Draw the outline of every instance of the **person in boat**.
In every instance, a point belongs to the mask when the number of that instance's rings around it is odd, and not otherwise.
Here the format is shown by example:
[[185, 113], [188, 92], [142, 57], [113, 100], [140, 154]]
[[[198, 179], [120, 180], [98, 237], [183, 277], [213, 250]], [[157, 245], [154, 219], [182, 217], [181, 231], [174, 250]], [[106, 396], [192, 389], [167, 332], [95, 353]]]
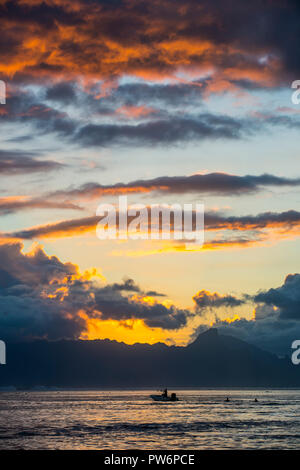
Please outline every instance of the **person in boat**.
[[165, 388], [162, 394], [163, 397], [167, 398], [168, 396], [168, 392], [167, 388]]
[[230, 401], [228, 396], [225, 401], [225, 402], [229, 402]]

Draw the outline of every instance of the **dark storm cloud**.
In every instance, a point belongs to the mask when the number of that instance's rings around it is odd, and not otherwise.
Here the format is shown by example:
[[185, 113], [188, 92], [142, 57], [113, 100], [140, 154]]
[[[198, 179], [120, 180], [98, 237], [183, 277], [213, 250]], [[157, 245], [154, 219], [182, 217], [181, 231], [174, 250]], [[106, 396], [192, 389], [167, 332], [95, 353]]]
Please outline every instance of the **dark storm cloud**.
[[[300, 229], [300, 213], [293, 210], [280, 213], [265, 212], [254, 216], [226, 216], [217, 214], [213, 212], [205, 214], [205, 229], [209, 231], [223, 230], [238, 231], [256, 231], [251, 236], [235, 237], [231, 236], [223, 240], [219, 238], [215, 240], [206, 242], [217, 246], [234, 244], [245, 245], [261, 240], [261, 235], [260, 230], [266, 229], [277, 230], [284, 234]], [[101, 218], [97, 216], [86, 217], [66, 220], [55, 223], [43, 225], [9, 233], [1, 235], [9, 238], [30, 239], [48, 237], [56, 237], [79, 236], [92, 231], [96, 231], [96, 226]], [[66, 208], [73, 208], [68, 206], [66, 202]]]
[[63, 167], [63, 165], [55, 161], [38, 159], [36, 154], [32, 152], [26, 152], [17, 150], [13, 151], [9, 150], [0, 150], [0, 174], [11, 175], [27, 173], [43, 172], [47, 172], [58, 169]]
[[47, 88], [45, 96], [46, 99], [52, 101], [56, 101], [64, 104], [73, 102], [75, 105], [76, 98], [76, 94], [74, 86], [74, 84], [66, 82], [60, 82], [48, 88]]
[[95, 297], [95, 309], [101, 312], [101, 318], [103, 319], [124, 320], [130, 318], [143, 319], [146, 325], [150, 327], [157, 327], [169, 329], [177, 329], [186, 325], [187, 319], [191, 314], [188, 310], [178, 309], [173, 306], [167, 307], [160, 303], [152, 304], [151, 305], [146, 303], [133, 301], [121, 295], [109, 286], [103, 289], [94, 291]]
[[[71, 136], [76, 128], [76, 122], [68, 116], [66, 112], [48, 105], [36, 94], [27, 90], [18, 90], [7, 97], [4, 112], [0, 116], [0, 122], [3, 124], [15, 123], [24, 124], [30, 124], [32, 128], [31, 132], [39, 133], [39, 134], [55, 132], [61, 136]], [[31, 135], [25, 137], [29, 138]]]
[[193, 106], [196, 99], [198, 101], [197, 105], [199, 106], [199, 102], [202, 98], [205, 82], [202, 83], [198, 82], [191, 82], [191, 84], [153, 84], [153, 85], [142, 83], [130, 84], [122, 85], [113, 91], [111, 99], [113, 99], [117, 102], [123, 101], [126, 105], [138, 105], [146, 103], [150, 105], [154, 103], [159, 104], [164, 104], [171, 107], [185, 104]]
[[300, 274], [289, 274], [286, 278], [283, 285], [277, 288], [273, 288], [267, 291], [261, 292], [254, 297], [254, 301], [258, 303], [262, 303], [268, 306], [274, 307], [278, 310], [280, 319], [295, 320], [300, 321]]
[[[130, 279], [125, 289], [116, 284], [103, 286], [90, 280], [88, 276], [80, 273], [76, 265], [62, 262], [55, 256], [48, 256], [40, 246], [28, 254], [23, 253], [21, 244], [12, 243], [0, 245], [1, 268], [0, 273], [0, 323], [1, 339], [19, 341], [26, 339], [40, 338], [51, 339], [68, 338], [77, 339], [86, 330], [89, 319], [112, 320], [142, 319], [149, 327], [158, 327], [170, 329], [176, 329], [185, 325], [191, 312], [171, 306], [166, 307], [158, 302], [148, 304], [144, 302], [142, 296], [133, 299], [122, 294], [121, 290], [128, 290], [137, 285]], [[82, 317], [82, 311], [86, 314], [87, 318]]]
[[115, 283], [111, 285], [112, 290], [121, 291], [134, 292], [141, 293], [144, 295], [154, 297], [163, 297], [166, 295], [153, 290], [147, 291], [146, 292], [141, 289], [139, 285], [136, 284], [134, 280], [130, 278], [123, 279], [123, 283]]
[[141, 292], [140, 288], [135, 282], [133, 279], [128, 278], [123, 281], [123, 283], [115, 283], [111, 286], [113, 290], [120, 291], [126, 291], [137, 292]]
[[[171, 114], [164, 108], [155, 109], [148, 106], [129, 106], [125, 104], [116, 108], [110, 103], [106, 104], [105, 101], [88, 97], [80, 91], [75, 92], [71, 84], [61, 82], [47, 89], [45, 96], [39, 95], [27, 90], [23, 93], [19, 92], [8, 96], [4, 114], [0, 114], [0, 121], [4, 124], [11, 123], [30, 124], [33, 131], [39, 134], [50, 133], [55, 133], [71, 142], [84, 147], [88, 146], [101, 147], [124, 145], [132, 146], [173, 145], [181, 142], [194, 141], [205, 139], [240, 139], [258, 129], [253, 119], [233, 118], [229, 116], [218, 114], [204, 113], [197, 115], [190, 115], [185, 113], [180, 116]], [[73, 111], [77, 109], [76, 118], [72, 117], [67, 113], [65, 108], [66, 104], [73, 106]], [[87, 126], [82, 123], [86, 122], [85, 112], [91, 117]], [[78, 107], [82, 112], [78, 114]]]
[[145, 294], [146, 296], [155, 297], [166, 297], [166, 294], [165, 294], [152, 290], [148, 291], [146, 291]]
[[[77, 267], [71, 263], [63, 263], [56, 256], [48, 257], [40, 247], [28, 254], [23, 254], [21, 244], [0, 244], [0, 253], [2, 264], [0, 272], [0, 329], [2, 338], [8, 340], [20, 340], [36, 338], [58, 339], [63, 338], [79, 338], [86, 330], [88, 319], [113, 320], [142, 319], [150, 328], [159, 327], [169, 329], [175, 329], [185, 326], [189, 318], [199, 314], [208, 309], [212, 311], [223, 307], [236, 309], [246, 302], [255, 303], [255, 317], [251, 320], [235, 320], [230, 323], [216, 318], [214, 325], [223, 333], [231, 334], [264, 348], [280, 353], [289, 352], [291, 342], [299, 337], [300, 329], [299, 301], [300, 274], [291, 274], [287, 276], [282, 286], [261, 292], [256, 295], [245, 295], [240, 299], [232, 295], [222, 295], [201, 290], [194, 297], [196, 312], [177, 308], [172, 305], [167, 307], [159, 302], [149, 304], [139, 295], [137, 284], [129, 278], [122, 283], [102, 286], [89, 280], [89, 276], [80, 273]], [[123, 290], [132, 290], [136, 294], [132, 298], [122, 294]], [[85, 312], [87, 319], [82, 317], [81, 312]]]
[[245, 117], [234, 117], [206, 112], [199, 113], [198, 108], [202, 106], [201, 96], [206, 85], [199, 86], [182, 84], [178, 85], [154, 85], [136, 84], [116, 86], [100, 99], [93, 94], [89, 94], [74, 82], [59, 81], [40, 91], [29, 91], [28, 87], [23, 90], [16, 90], [8, 96], [4, 112], [0, 116], [0, 120], [3, 124], [16, 123], [30, 125], [32, 133], [44, 134], [55, 133], [69, 143], [84, 147], [141, 146], [149, 146], [160, 145], [167, 146], [210, 139], [242, 139], [277, 126], [292, 128], [299, 128], [300, 122], [297, 116], [281, 115], [274, 113], [254, 113]]
[[224, 306], [227, 307], [236, 307], [241, 305], [245, 303], [245, 301], [236, 297], [231, 295], [227, 295], [223, 296], [217, 293], [218, 292], [212, 293], [208, 292], [204, 290], [197, 292], [193, 298], [194, 302], [196, 303], [197, 307], [200, 311], [206, 309], [219, 308]]
[[[234, 78], [277, 83], [296, 77], [300, 67], [295, 39], [299, 30], [299, 4], [296, 0], [252, 1], [245, 12], [245, 3], [235, 0], [228, 3], [221, 0], [188, 0], [183, 4], [178, 0], [163, 0], [152, 2], [141, 0], [118, 2], [75, 0], [71, 3], [59, 0], [39, 2], [5, 0], [1, 3], [2, 31], [8, 39], [14, 36], [22, 48], [14, 48], [9, 57], [10, 69], [20, 74], [31, 74], [37, 77], [42, 74], [82, 74], [101, 77], [135, 74], [147, 76], [161, 76], [172, 75], [177, 69], [201, 67], [215, 70], [217, 74], [223, 73]], [[26, 46], [39, 43], [43, 44], [43, 48]], [[22, 53], [26, 60], [21, 61]]]
[[40, 248], [35, 251], [32, 255], [24, 255], [22, 251], [22, 245], [18, 243], [19, 244], [4, 244], [0, 245], [0, 252], [2, 267], [2, 273], [6, 272], [15, 279], [15, 285], [33, 285], [48, 284], [53, 280], [61, 280], [66, 277], [76, 274], [76, 267], [70, 263], [63, 263], [55, 256], [50, 257]]
[[55, 6], [55, 2], [51, 5], [47, 2], [39, 2], [30, 3], [23, 2], [21, 5], [19, 1], [10, 0], [2, 2], [1, 6], [2, 14], [11, 20], [21, 24], [38, 24], [45, 28], [45, 32], [48, 29], [57, 29], [57, 22], [67, 25], [78, 24], [80, 23], [78, 15], [72, 13], [72, 11], [67, 11], [63, 4], [59, 5], [59, 1]]
[[171, 108], [182, 106], [197, 107], [202, 106], [203, 93], [209, 80], [201, 81], [194, 81], [187, 84], [182, 83], [178, 84], [159, 84], [139, 83], [121, 84], [117, 87], [113, 87], [107, 95], [98, 100], [93, 99], [86, 97], [86, 102], [95, 110], [101, 111], [102, 108], [116, 109], [122, 106], [139, 106], [143, 105], [159, 107], [166, 107]]
[[[188, 112], [195, 112], [204, 107], [206, 93], [210, 93], [208, 88], [214, 84], [211, 78], [192, 81], [188, 83], [171, 83], [165, 84], [151, 83], [128, 83], [124, 84], [117, 82], [99, 97], [99, 88], [95, 87], [88, 92], [75, 82], [65, 81], [57, 82], [45, 89], [42, 97], [52, 103], [63, 105], [69, 105], [86, 110], [92, 116], [113, 118], [118, 121], [130, 118], [138, 121], [145, 120], [149, 121], [154, 119], [171, 119], [173, 111], [184, 110], [183, 115], [188, 115]], [[270, 125], [279, 125], [289, 127], [295, 127], [300, 124], [296, 119], [289, 116], [279, 116], [274, 112], [256, 113], [255, 118], [260, 118]], [[262, 89], [262, 85], [246, 80], [229, 80], [233, 85], [247, 90]]]
[[99, 94], [99, 90], [94, 90], [92, 94], [86, 92], [77, 83], [66, 81], [60, 81], [46, 88], [44, 97], [50, 101], [68, 104], [72, 102], [76, 105], [80, 103], [94, 111], [104, 115], [110, 113], [123, 106], [139, 106], [143, 105], [160, 107], [176, 107], [184, 105], [193, 107], [202, 105], [203, 92], [210, 81], [207, 79], [200, 82], [194, 81], [187, 84], [182, 83], [166, 84], [133, 83], [121, 84], [117, 84], [111, 88], [108, 92], [99, 98], [94, 98]]
[[211, 230], [231, 229], [229, 230], [254, 230], [266, 228], [286, 228], [287, 230], [294, 227], [299, 227], [300, 223], [300, 212], [292, 210], [281, 212], [282, 213], [268, 212], [263, 213], [253, 216], [249, 215], [243, 216], [223, 216], [216, 213], [208, 213], [205, 217], [205, 226]]
[[121, 124], [112, 125], [108, 124], [99, 125], [95, 124], [90, 124], [85, 126], [80, 129], [75, 136], [75, 140], [83, 146], [102, 146], [127, 144], [134, 145], [167, 145], [181, 142], [198, 140], [210, 138], [221, 139], [238, 139], [248, 132], [250, 127], [250, 123], [237, 120], [227, 116], [207, 114], [203, 114], [196, 117], [173, 117], [166, 119], [152, 121], [135, 125]]
[[86, 322], [77, 315], [68, 314], [70, 310], [52, 299], [42, 298], [37, 291], [28, 291], [19, 296], [19, 292], [13, 292], [8, 295], [3, 295], [0, 291], [0, 298], [1, 308], [0, 321], [1, 337], [6, 341], [21, 341], [39, 338], [53, 340], [64, 338], [73, 339], [78, 338], [86, 326]]
[[[291, 350], [291, 345], [294, 340], [300, 338], [300, 274], [296, 273], [287, 275], [282, 286], [262, 291], [255, 295], [247, 295], [243, 296], [244, 303], [255, 304], [255, 317], [250, 320], [242, 318], [229, 322], [216, 318], [214, 325], [221, 333], [232, 335], [265, 349], [280, 354], [290, 354]], [[202, 324], [200, 330], [206, 329]], [[197, 304], [197, 294], [194, 298]]]
[[[3, 213], [15, 212], [20, 209], [41, 208], [82, 209], [71, 200], [82, 201], [108, 195], [132, 193], [132, 192], [141, 193], [153, 192], [177, 194], [185, 194], [194, 193], [211, 195], [228, 196], [250, 195], [270, 187], [296, 187], [300, 185], [300, 178], [288, 178], [265, 174], [256, 176], [252, 175], [239, 176], [222, 173], [211, 173], [209, 174], [199, 174], [188, 176], [160, 177], [148, 180], [138, 180], [127, 183], [119, 183], [111, 185], [103, 185], [96, 183], [87, 183], [77, 188], [73, 188], [24, 199], [16, 197], [12, 199], [6, 198], [0, 199], [0, 209]], [[290, 226], [299, 224], [299, 212], [290, 210], [282, 213], [274, 213], [268, 212], [254, 216], [224, 216], [218, 213], [206, 213], [205, 219], [206, 227], [210, 229], [232, 228], [250, 229], [261, 228], [272, 225], [276, 226], [283, 225]], [[46, 160], [38, 160], [23, 153], [2, 151], [0, 155], [0, 171], [13, 174], [34, 171], [44, 171], [61, 167], [59, 163]], [[76, 228], [76, 225], [88, 228], [96, 223], [97, 217], [88, 217], [78, 220], [62, 222], [61, 230], [70, 223], [70, 228]]]
[[78, 188], [61, 191], [52, 194], [51, 197], [63, 197], [86, 198], [100, 197], [106, 194], [111, 194], [139, 192], [163, 192], [175, 194], [193, 193], [219, 195], [239, 195], [255, 193], [261, 190], [265, 187], [281, 187], [285, 186], [296, 187], [300, 185], [300, 178], [289, 178], [266, 174], [256, 176], [252, 175], [241, 176], [222, 173], [209, 173], [207, 174], [197, 174], [189, 176], [164, 176], [146, 180], [137, 180], [126, 183], [118, 183], [110, 185], [103, 185], [91, 182], [85, 184]]
[[[202, 78], [204, 79], [191, 81], [187, 83], [169, 83], [165, 84], [153, 83], [133, 83], [119, 84], [112, 87], [106, 95], [101, 96], [101, 99], [95, 99], [93, 95], [87, 95], [81, 92], [77, 96], [89, 108], [100, 113], [107, 113], [124, 106], [142, 106], [144, 105], [158, 109], [166, 108], [170, 110], [184, 107], [185, 110], [194, 108], [198, 109], [204, 106], [207, 93], [210, 93], [210, 88], [213, 84], [213, 78]], [[235, 80], [228, 79], [228, 83], [238, 88], [249, 90], [259, 90], [266, 89], [260, 84], [247, 79]], [[68, 82], [62, 82], [61, 86], [72, 87]]]

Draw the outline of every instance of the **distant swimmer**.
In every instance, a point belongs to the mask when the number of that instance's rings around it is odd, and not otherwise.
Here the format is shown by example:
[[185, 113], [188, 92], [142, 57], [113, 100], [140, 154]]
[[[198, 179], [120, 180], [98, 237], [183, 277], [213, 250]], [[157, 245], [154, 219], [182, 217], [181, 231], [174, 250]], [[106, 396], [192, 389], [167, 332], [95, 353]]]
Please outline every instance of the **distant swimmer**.
[[258, 400], [259, 399], [255, 398], [254, 402], [258, 402]]

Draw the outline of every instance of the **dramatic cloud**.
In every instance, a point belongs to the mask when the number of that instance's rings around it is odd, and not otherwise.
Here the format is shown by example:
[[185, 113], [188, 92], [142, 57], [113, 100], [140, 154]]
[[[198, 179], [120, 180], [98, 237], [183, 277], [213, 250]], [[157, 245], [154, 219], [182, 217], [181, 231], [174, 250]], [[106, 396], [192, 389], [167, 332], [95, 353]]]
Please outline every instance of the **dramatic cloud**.
[[118, 291], [141, 292], [140, 288], [135, 282], [133, 279], [128, 278], [124, 280], [123, 283], [115, 283], [111, 285], [112, 289]]
[[135, 292], [143, 294], [146, 296], [157, 297], [163, 297], [166, 295], [152, 290], [144, 292], [146, 291], [141, 290], [140, 286], [136, 284], [134, 280], [129, 278], [125, 278], [127, 279], [124, 279], [123, 283], [115, 283], [111, 285], [112, 290], [120, 291]]
[[[213, 246], [247, 245], [266, 240], [268, 235], [272, 237], [285, 238], [288, 236], [298, 236], [300, 233], [300, 213], [296, 211], [288, 211], [280, 213], [267, 212], [253, 216], [226, 216], [213, 212], [208, 212], [205, 216], [205, 231], [230, 231], [229, 238], [210, 240], [206, 240], [206, 245]], [[101, 219], [100, 215], [87, 217], [72, 219], [50, 224], [42, 225], [10, 233], [2, 234], [2, 236], [23, 239], [30, 239], [51, 237], [56, 238], [72, 236], [78, 236], [88, 233], [96, 232], [96, 226]], [[241, 230], [243, 232], [250, 232], [248, 236], [244, 234], [240, 235]], [[183, 240], [182, 247], [177, 248], [184, 250], [184, 245], [185, 241]], [[238, 233], [238, 237], [232, 235], [234, 231]], [[171, 219], [170, 229], [173, 230], [173, 224]], [[193, 221], [195, 221], [195, 213], [192, 213]], [[130, 222], [134, 217], [129, 217]]]
[[37, 197], [19, 196], [9, 196], [0, 198], [0, 214], [2, 215], [11, 214], [21, 210], [44, 209], [67, 209], [82, 210], [79, 206], [67, 201], [53, 201], [42, 198]]
[[76, 104], [75, 103], [76, 99], [76, 94], [74, 85], [67, 82], [59, 82], [50, 87], [46, 90], [46, 94], [45, 98], [48, 100], [65, 104], [72, 103]]
[[[35, 247], [30, 253], [23, 253], [21, 243], [0, 244], [1, 267], [0, 274], [0, 301], [1, 305], [0, 322], [1, 337], [8, 340], [19, 340], [38, 338], [52, 339], [65, 338], [78, 338], [87, 331], [89, 320], [97, 320], [100, 329], [102, 320], [112, 320], [121, 321], [141, 319], [149, 328], [176, 329], [186, 326], [189, 318], [203, 317], [206, 309], [213, 313], [224, 308], [237, 310], [241, 305], [255, 304], [255, 316], [250, 320], [237, 318], [221, 320], [216, 316], [214, 324], [222, 333], [235, 335], [261, 347], [280, 353], [288, 351], [291, 343], [300, 334], [300, 274], [291, 274], [287, 276], [282, 286], [263, 291], [255, 295], [245, 295], [241, 298], [231, 295], [223, 295], [202, 290], [194, 295], [195, 311], [180, 309], [169, 303], [161, 303], [152, 298], [159, 293], [144, 293], [132, 279], [125, 279], [122, 283], [104, 284], [103, 277], [94, 269], [81, 273], [75, 264], [61, 262], [56, 256], [48, 256], [41, 247]], [[205, 324], [201, 324], [200, 330], [206, 328]]]
[[284, 284], [278, 288], [274, 288], [264, 292], [261, 292], [254, 297], [255, 302], [265, 304], [266, 306], [270, 306], [278, 310], [278, 314], [280, 319], [295, 320], [300, 320], [300, 274], [289, 274], [286, 278]]
[[83, 146], [102, 146], [126, 144], [151, 145], [167, 145], [187, 141], [192, 141], [201, 139], [212, 138], [239, 139], [253, 127], [254, 123], [236, 119], [223, 115], [204, 114], [196, 116], [176, 117], [172, 116], [166, 119], [158, 119], [154, 121], [132, 125], [126, 124], [89, 124], [81, 128], [75, 136], [75, 140]]
[[[210, 159], [209, 168], [219, 168], [220, 157], [227, 158], [225, 169], [234, 168], [239, 151], [239, 169], [265, 155], [274, 173], [278, 172], [282, 156], [276, 147], [279, 138], [272, 139], [278, 129], [285, 131], [281, 138], [290, 139], [300, 127], [300, 112], [290, 104], [290, 83], [299, 77], [300, 61], [296, 43], [300, 24], [300, 4], [295, 0], [254, 0], [246, 5], [239, 0], [185, 0], [2, 0], [0, 4], [1, 44], [0, 76], [7, 84], [6, 104], [0, 107], [1, 136], [10, 150], [0, 150], [0, 169], [6, 189], [12, 180], [6, 176], [31, 175], [29, 184], [3, 194], [0, 200], [0, 215], [35, 209], [86, 210], [80, 219], [68, 214], [61, 221], [47, 223], [44, 214], [28, 223], [28, 211], [19, 219], [9, 218], [9, 226], [2, 228], [0, 235], [0, 329], [2, 339], [46, 338], [51, 339], [84, 337], [92, 320], [122, 322], [138, 320], [149, 328], [178, 329], [186, 325], [190, 316], [204, 317], [203, 313], [220, 312], [224, 309], [246, 310], [248, 301], [256, 306], [253, 320], [215, 321], [221, 329], [235, 331], [246, 340], [271, 348], [275, 343], [284, 349], [284, 343], [298, 333], [299, 291], [299, 275], [289, 275], [282, 286], [253, 296], [222, 295], [201, 290], [195, 295], [193, 312], [173, 306], [158, 292], [144, 289], [132, 279], [106, 285], [99, 275], [79, 272], [77, 266], [49, 256], [39, 247], [27, 255], [16, 241], [75, 236], [94, 233], [100, 218], [93, 215], [88, 204], [106, 196], [135, 193], [157, 197], [178, 195], [188, 201], [195, 195], [236, 197], [233, 215], [217, 211], [205, 213], [206, 240], [203, 247], [194, 246], [195, 251], [254, 247], [300, 235], [300, 212], [282, 209], [293, 206], [300, 184], [297, 171], [290, 171], [295, 153], [293, 145], [289, 146], [288, 177], [269, 174], [239, 176], [220, 172], [187, 176], [164, 176], [152, 178], [144, 171], [153, 155], [159, 153], [174, 166], [179, 153], [163, 152], [168, 147], [181, 145], [190, 173]], [[278, 206], [270, 197], [270, 211], [246, 216], [237, 198], [267, 191], [288, 192], [288, 200]], [[122, 256], [140, 256], [186, 250], [185, 240], [171, 241], [133, 245], [133, 252], [118, 253]], [[148, 180], [137, 174], [134, 181], [116, 183], [116, 158], [120, 163], [119, 174], [129, 174], [127, 158], [138, 159], [130, 150], [147, 147], [142, 171]], [[97, 180], [96, 170], [91, 183], [83, 184], [85, 175], [78, 175], [78, 166], [93, 161], [97, 169], [109, 155], [114, 166], [106, 179]], [[72, 172], [63, 175], [67, 190], [58, 191], [59, 179], [41, 191], [42, 182], [32, 178], [38, 174], [51, 175], [60, 168]], [[262, 131], [270, 134], [259, 142], [260, 150], [243, 153], [246, 139], [251, 139], [251, 146], [261, 135]], [[203, 155], [196, 155], [195, 144], [203, 143]], [[50, 150], [66, 165], [45, 156]], [[220, 146], [229, 142], [236, 147], [231, 151]], [[256, 170], [265, 172], [265, 163]], [[207, 139], [215, 143], [207, 149]]]
[[177, 194], [193, 193], [225, 196], [251, 194], [268, 187], [295, 187], [300, 186], [300, 178], [287, 178], [269, 174], [240, 176], [223, 173], [209, 173], [207, 174], [197, 174], [189, 176], [164, 176], [147, 180], [138, 180], [127, 183], [120, 183], [109, 185], [103, 185], [91, 182], [85, 184], [79, 188], [62, 191], [58, 191], [48, 196], [53, 197], [95, 198], [106, 195], [137, 193], [142, 193], [155, 192]]
[[106, 103], [94, 96], [87, 95], [86, 91], [78, 87], [76, 93], [70, 84], [61, 82], [43, 91], [13, 89], [0, 113], [0, 121], [4, 124], [16, 123], [31, 126], [31, 130], [39, 135], [55, 133], [69, 142], [75, 143], [80, 146], [99, 147], [107, 147], [123, 145], [132, 146], [174, 145], [183, 142], [196, 141], [206, 139], [239, 139], [259, 131], [263, 126], [257, 126], [258, 116], [234, 117], [222, 114], [208, 112], [198, 113], [189, 113], [186, 107], [179, 114], [177, 108], [172, 113], [170, 109], [162, 108], [154, 108], [148, 104]]
[[[89, 319], [108, 320], [118, 320], [139, 319], [144, 321], [145, 325], [151, 328], [177, 329], [185, 325], [191, 313], [187, 310], [177, 309], [174, 305], [160, 303], [151, 298], [145, 296], [131, 279], [122, 285], [103, 285], [103, 279], [95, 269], [80, 274], [77, 266], [71, 263], [63, 263], [55, 256], [47, 256], [41, 247], [36, 247], [31, 253], [22, 253], [22, 244], [0, 244], [1, 269], [0, 274], [0, 302], [1, 306], [0, 319], [1, 338], [9, 340], [20, 340], [36, 338], [56, 339], [63, 338], [78, 338], [87, 330]], [[139, 292], [128, 298], [122, 294], [122, 290]]]
[[37, 159], [35, 153], [18, 151], [0, 150], [0, 174], [7, 175], [13, 175], [27, 173], [43, 172], [47, 172], [61, 168], [63, 165], [57, 162], [51, 160], [47, 160]]
[[[87, 7], [85, 0], [66, 1], [3, 0], [0, 5], [2, 40], [2, 60], [0, 72], [9, 85], [5, 108], [1, 107], [0, 122], [24, 124], [27, 134], [22, 138], [32, 138], [33, 131], [39, 135], [56, 133], [68, 143], [92, 147], [174, 145], [206, 139], [241, 139], [273, 126], [299, 128], [300, 123], [295, 114], [276, 112], [247, 112], [245, 116], [207, 111], [204, 101], [212, 94], [228, 93], [233, 97], [248, 97], [250, 89], [278, 89], [295, 79], [298, 62], [294, 41], [298, 28], [299, 8], [294, 0], [266, 2], [256, 0], [248, 6], [246, 18], [240, 2], [235, 0], [225, 7], [220, 0], [199, 2], [188, 0], [183, 7], [179, 0], [157, 0], [151, 3], [138, 0], [108, 1], [90, 0]], [[14, 136], [9, 140], [17, 142], [22, 136]]]
[[[286, 277], [282, 286], [264, 291], [262, 291], [255, 295], [245, 295], [243, 298], [243, 303], [255, 303], [254, 317], [250, 320], [243, 318], [237, 318], [222, 320], [217, 318], [213, 325], [218, 328], [221, 333], [232, 335], [263, 348], [279, 354], [290, 354], [291, 350], [291, 345], [294, 340], [300, 338], [300, 274], [290, 274]], [[226, 296], [221, 297], [217, 294], [209, 295], [209, 305], [211, 297], [214, 304], [214, 295], [216, 295], [216, 302], [220, 298], [222, 304], [222, 299], [226, 299]], [[202, 331], [209, 326], [201, 325], [197, 332]], [[198, 293], [194, 298], [198, 306]], [[222, 305], [214, 305], [214, 307], [219, 307]], [[204, 302], [206, 305], [206, 295]], [[237, 305], [233, 302], [233, 307]]]
[[[300, 120], [296, 113], [288, 111], [283, 114], [279, 109], [267, 112], [248, 112], [234, 116], [224, 113], [210, 111], [205, 105], [205, 95], [209, 82], [175, 85], [147, 85], [143, 84], [127, 85], [116, 85], [105, 92], [103, 96], [96, 90], [81, 86], [77, 83], [64, 81], [56, 82], [49, 86], [43, 83], [36, 87], [31, 87], [25, 84], [17, 85], [14, 78], [10, 93], [7, 97], [5, 106], [0, 109], [0, 122], [7, 125], [14, 123], [22, 127], [27, 134], [23, 137], [17, 136], [11, 137], [10, 142], [18, 142], [20, 138], [32, 139], [32, 133], [42, 136], [46, 134], [55, 134], [64, 139], [64, 144], [71, 143], [81, 147], [144, 146], [168, 146], [211, 139], [239, 139], [250, 137], [262, 131], [268, 131], [273, 127], [300, 128]], [[170, 105], [167, 98], [169, 95], [177, 98]], [[144, 98], [140, 95], [145, 92]], [[127, 95], [132, 92], [132, 96]]]
[[[70, 118], [68, 114], [63, 110], [53, 107], [48, 104], [43, 102], [39, 94], [25, 88], [23, 89], [18, 87], [15, 91], [14, 87], [7, 99], [5, 106], [1, 108], [0, 121], [3, 125], [12, 123], [16, 126], [16, 123], [25, 125], [28, 133], [28, 125], [31, 125], [30, 133], [25, 136], [32, 138], [32, 132], [39, 135], [47, 133], [55, 133], [61, 136], [71, 136], [75, 131], [77, 123], [76, 120]], [[13, 137], [9, 140], [18, 142], [18, 137]]]
[[110, 90], [110, 93], [98, 100], [94, 100], [89, 102], [93, 109], [101, 112], [102, 107], [113, 109], [121, 106], [134, 107], [148, 105], [157, 108], [163, 108], [167, 106], [168, 109], [171, 109], [183, 106], [188, 107], [196, 107], [202, 106], [203, 95], [209, 80], [193, 81], [189, 83], [184, 83], [162, 84], [156, 83], [152, 84], [144, 83], [121, 84], [117, 87]]
[[[124, 75], [136, 75], [150, 78], [172, 76], [179, 70], [191, 71], [196, 69], [212, 73], [216, 76], [216, 86], [221, 86], [225, 80], [267, 82], [271, 85], [282, 80], [284, 76], [294, 77], [299, 68], [294, 40], [299, 28], [299, 4], [293, 0], [265, 2], [255, 0], [248, 5], [246, 16], [243, 4], [237, 0], [225, 5], [221, 0], [198, 2], [194, 0], [189, 0], [183, 5], [179, 0], [139, 1], [121, 1], [92, 0], [87, 3], [83, 0], [67, 1], [25, 1], [4, 0], [1, 4], [3, 47], [3, 60], [0, 70], [2, 74], [17, 74], [24, 77], [33, 76], [38, 80], [41, 76], [82, 75], [100, 78], [114, 77]], [[134, 30], [134, 34], [127, 33]]]
[[95, 231], [99, 218], [99, 217], [94, 216], [87, 217], [78, 219], [73, 219], [55, 223], [34, 227], [20, 231], [10, 234], [13, 238], [28, 239], [50, 237], [60, 237], [77, 235], [81, 235], [88, 232]]
[[193, 296], [193, 299], [196, 304], [200, 312], [202, 310], [223, 307], [234, 307], [242, 305], [244, 302], [244, 300], [239, 299], [231, 295], [227, 295], [223, 296], [218, 294], [217, 292], [213, 293], [203, 290], [202, 290]]
[[[57, 82], [47, 87], [44, 94], [44, 99], [52, 104], [73, 105], [78, 107], [80, 105], [90, 110], [91, 113], [100, 116], [111, 116], [115, 113], [126, 109], [152, 110], [172, 109], [184, 106], [190, 109], [197, 107], [198, 111], [203, 104], [203, 94], [212, 79], [205, 79], [184, 83], [169, 83], [165, 84], [155, 83], [130, 83], [122, 84], [117, 81], [110, 86], [99, 95], [99, 89], [94, 86], [91, 90], [87, 90], [81, 87], [78, 82], [62, 81]], [[135, 117], [139, 117], [150, 113], [136, 113]], [[128, 112], [127, 117], [131, 117]]]
[[192, 315], [188, 310], [178, 309], [173, 306], [167, 306], [157, 302], [148, 303], [147, 298], [144, 301], [143, 297], [137, 297], [132, 300], [125, 297], [109, 287], [94, 291], [95, 297], [95, 309], [101, 313], [101, 319], [123, 320], [130, 319], [143, 319], [146, 325], [152, 328], [157, 327], [167, 329], [177, 329], [186, 325], [187, 318]]
[[243, 216], [223, 216], [216, 213], [211, 213], [207, 214], [205, 222], [206, 226], [209, 230], [240, 230], [244, 231], [248, 230], [271, 229], [281, 229], [282, 233], [290, 231], [294, 229], [300, 229], [300, 212], [292, 210], [281, 212], [282, 213], [268, 212], [263, 213], [253, 216], [249, 215]]

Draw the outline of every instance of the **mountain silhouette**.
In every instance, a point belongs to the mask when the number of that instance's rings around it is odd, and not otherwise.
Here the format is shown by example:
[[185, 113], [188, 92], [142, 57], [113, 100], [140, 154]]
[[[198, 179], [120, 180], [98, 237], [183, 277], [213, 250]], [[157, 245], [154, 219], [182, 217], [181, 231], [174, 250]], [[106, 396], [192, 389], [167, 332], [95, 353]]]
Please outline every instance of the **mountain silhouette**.
[[148, 387], [152, 388], [165, 386], [174, 387], [295, 387], [300, 386], [300, 369], [292, 364], [290, 358], [281, 359], [272, 354], [231, 336], [220, 335], [216, 329], [211, 329], [198, 336], [194, 342], [185, 347], [168, 346], [159, 342], [153, 345], [141, 344], [128, 345], [111, 340], [43, 341], [36, 341], [24, 343], [7, 343], [7, 364], [0, 366], [0, 386], [15, 386], [21, 388], [30, 388], [35, 386], [78, 387], [129, 388]]

